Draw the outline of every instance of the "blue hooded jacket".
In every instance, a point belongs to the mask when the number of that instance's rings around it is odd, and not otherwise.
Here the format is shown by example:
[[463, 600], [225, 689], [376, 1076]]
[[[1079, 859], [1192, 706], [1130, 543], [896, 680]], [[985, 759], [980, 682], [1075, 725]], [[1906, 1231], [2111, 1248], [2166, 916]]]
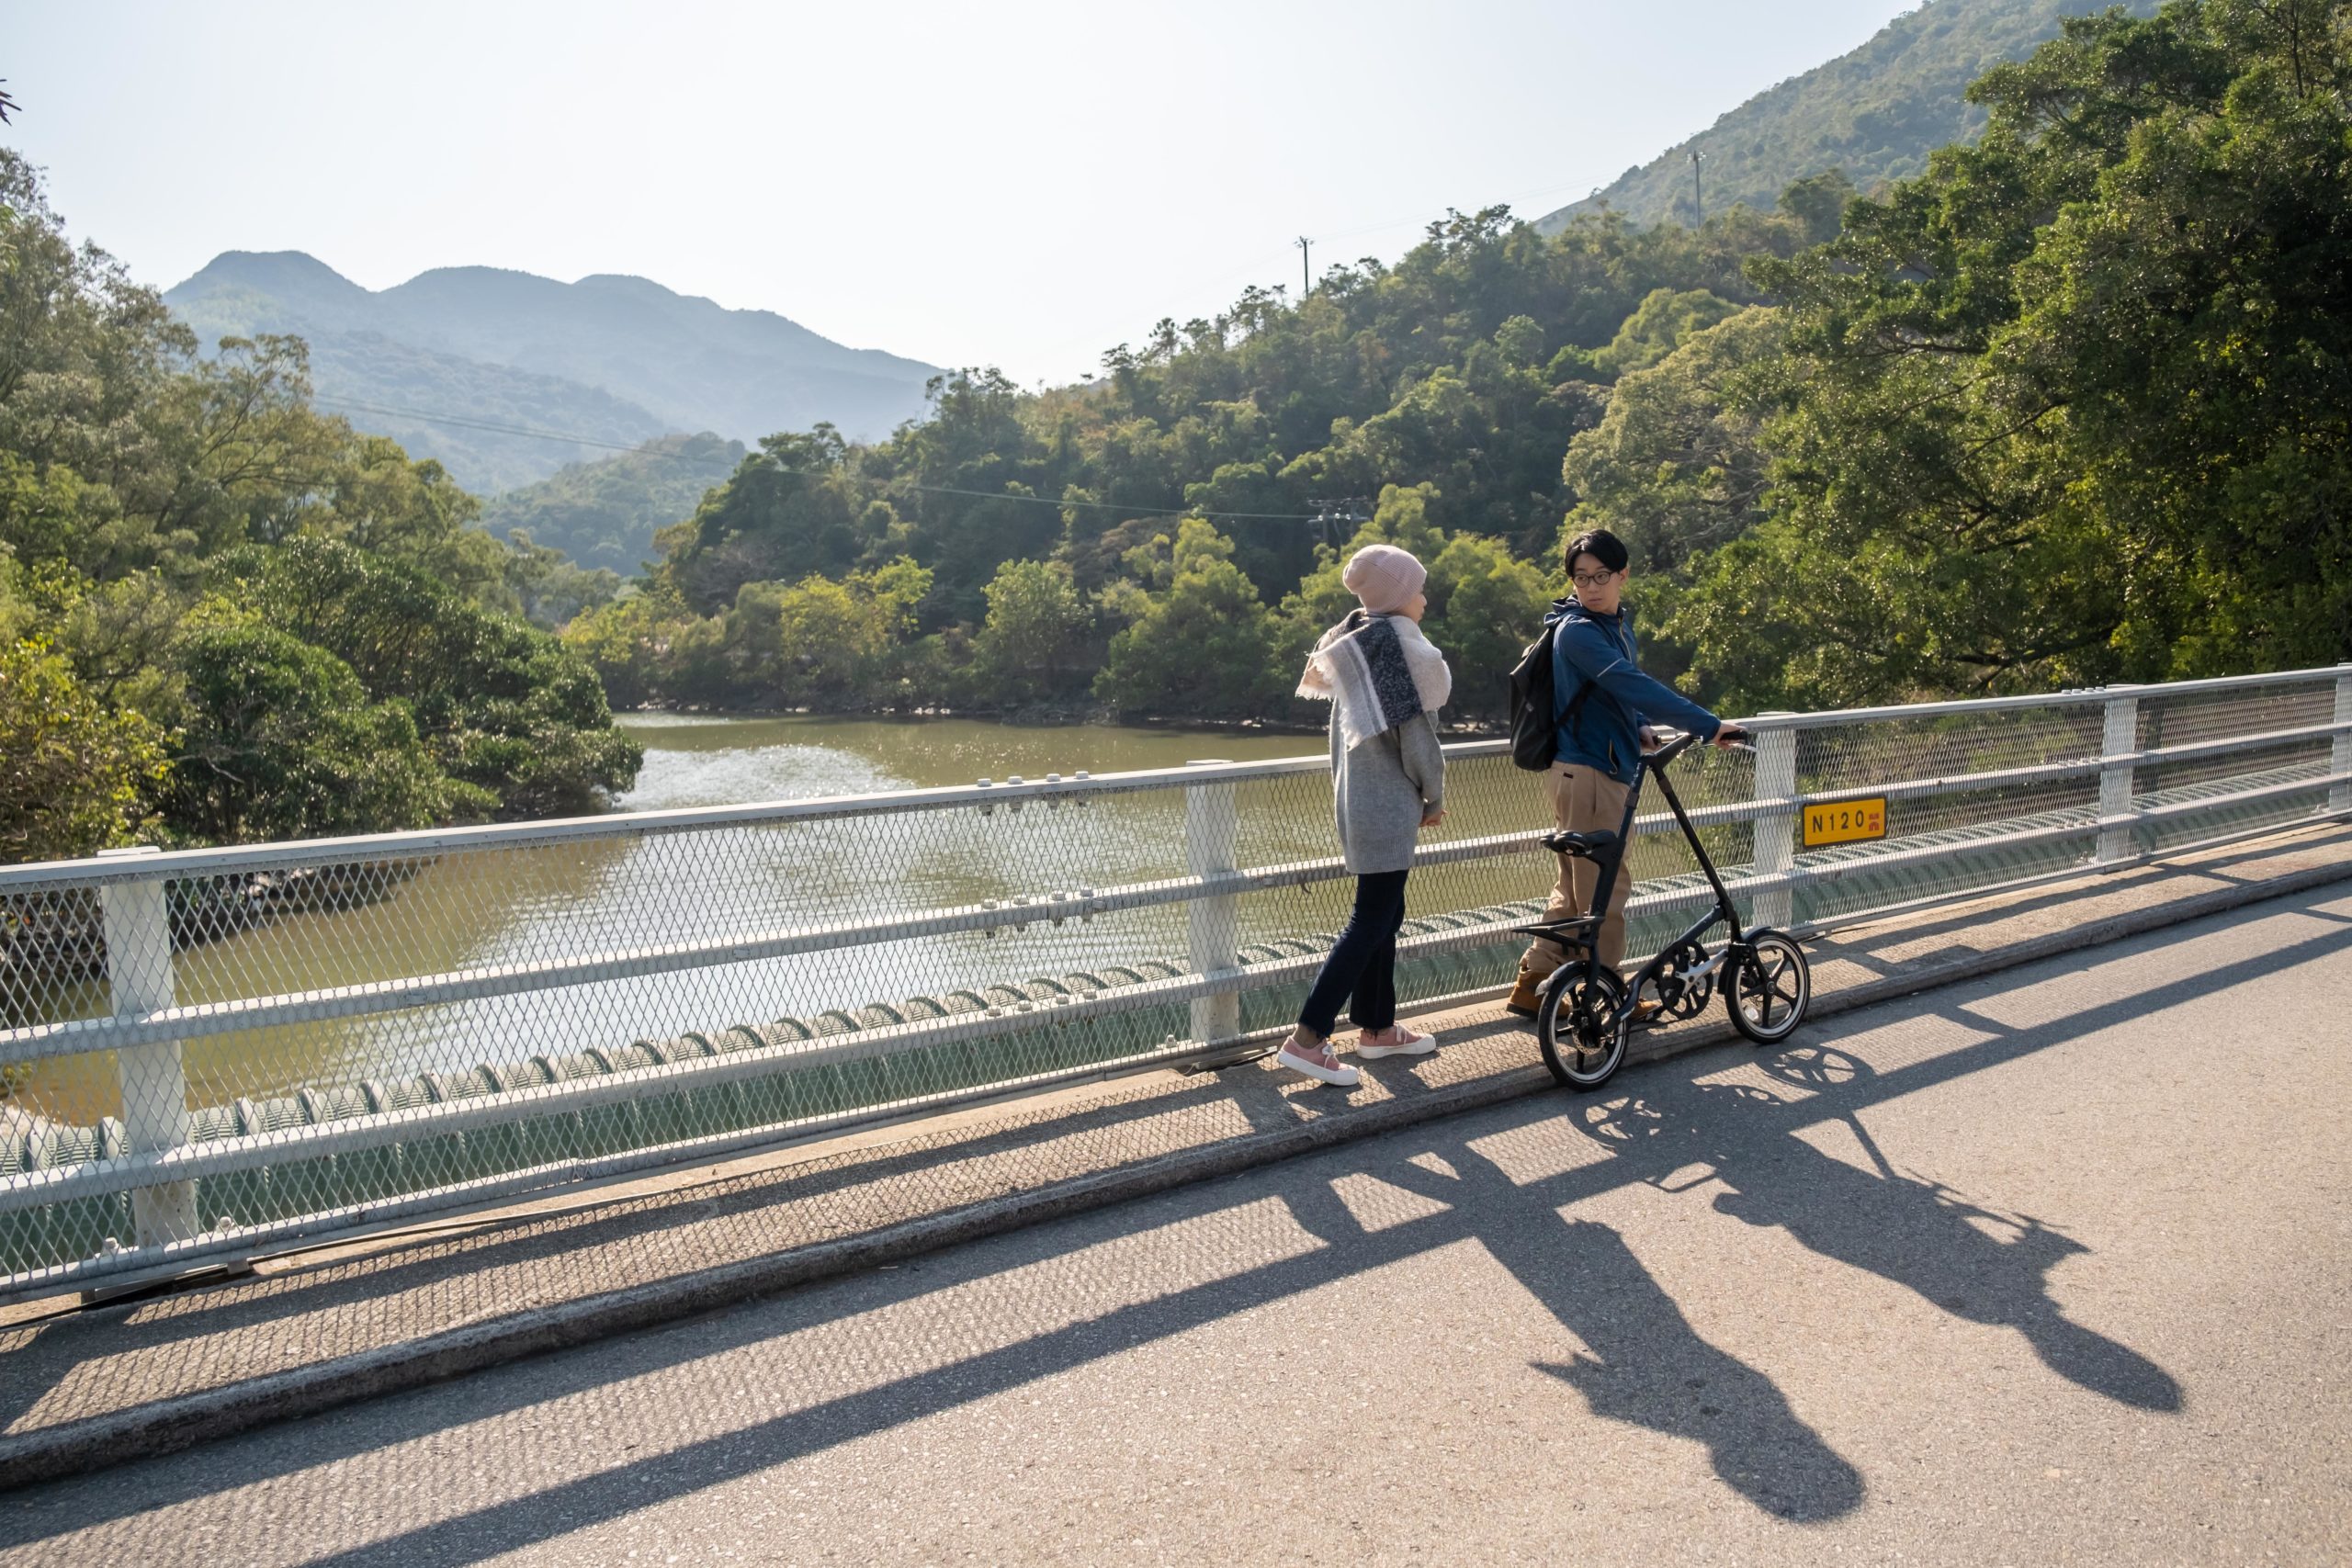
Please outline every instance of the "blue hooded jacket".
[[[1557, 626], [1554, 642], [1554, 697], [1559, 720], [1556, 761], [1596, 768], [1619, 783], [1631, 784], [1637, 774], [1641, 751], [1639, 731], [1644, 723], [1664, 723], [1712, 740], [1724, 725], [1719, 718], [1638, 669], [1630, 611], [1623, 606], [1615, 615], [1596, 615], [1572, 598], [1555, 602], [1545, 624]], [[1591, 689], [1572, 719], [1567, 716], [1577, 695], [1589, 685]]]

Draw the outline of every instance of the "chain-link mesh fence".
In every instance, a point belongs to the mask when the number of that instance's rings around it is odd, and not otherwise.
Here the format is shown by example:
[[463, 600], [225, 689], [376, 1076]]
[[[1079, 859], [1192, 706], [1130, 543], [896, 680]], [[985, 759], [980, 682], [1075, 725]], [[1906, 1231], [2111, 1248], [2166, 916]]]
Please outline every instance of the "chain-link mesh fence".
[[[1290, 1020], [1345, 916], [1352, 886], [1336, 859], [1326, 762], [1321, 757], [597, 819], [0, 869], [0, 1289], [26, 1286], [438, 1207], [973, 1098], [1192, 1056]], [[1804, 928], [2352, 809], [2352, 671], [1757, 721], [1756, 752], [1690, 751], [1672, 776], [1747, 919]], [[1555, 874], [1543, 784], [1487, 742], [1450, 749], [1446, 822], [1424, 836], [1400, 957], [1399, 998], [1417, 1003], [1504, 984]], [[1651, 952], [1703, 908], [1709, 890], [1655, 792], [1633, 850], [1632, 951]], [[1809, 807], [1883, 798], [1883, 838], [1813, 848]]]

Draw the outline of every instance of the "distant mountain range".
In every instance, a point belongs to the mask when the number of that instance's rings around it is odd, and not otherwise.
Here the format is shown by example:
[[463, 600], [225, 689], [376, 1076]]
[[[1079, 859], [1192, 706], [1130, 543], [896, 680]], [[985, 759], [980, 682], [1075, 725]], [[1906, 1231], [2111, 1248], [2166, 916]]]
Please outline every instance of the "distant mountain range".
[[[2021, 58], [2059, 31], [2063, 17], [2104, 9], [2108, 0], [1929, 0], [1891, 23], [1861, 47], [1759, 94], [1648, 164], [1628, 171], [1602, 191], [1538, 220], [1539, 230], [1555, 233], [1576, 215], [1605, 207], [1635, 223], [1691, 222], [1698, 217], [1690, 152], [1702, 153], [1699, 175], [1707, 211], [1724, 211], [1738, 201], [1768, 210], [1792, 182], [1838, 167], [1862, 190], [1920, 172], [1933, 149], [1980, 134], [1985, 116], [1962, 97], [1966, 85], [1995, 64]], [[2145, 16], [2157, 9], [2156, 0], [2127, 0], [2124, 9]]]
[[526, 273], [482, 267], [437, 268], [381, 292], [366, 289], [305, 253], [227, 252], [165, 294], [166, 302], [207, 340], [265, 332], [298, 333], [310, 342], [319, 400], [364, 428], [396, 436], [413, 455], [438, 457], [466, 487], [486, 494], [532, 483], [572, 464], [675, 432], [707, 432], [741, 442], [828, 420], [852, 436], [877, 436], [925, 412], [923, 386], [937, 367], [876, 350], [847, 348], [771, 311], [729, 310], [632, 276], [595, 275], [568, 284]]

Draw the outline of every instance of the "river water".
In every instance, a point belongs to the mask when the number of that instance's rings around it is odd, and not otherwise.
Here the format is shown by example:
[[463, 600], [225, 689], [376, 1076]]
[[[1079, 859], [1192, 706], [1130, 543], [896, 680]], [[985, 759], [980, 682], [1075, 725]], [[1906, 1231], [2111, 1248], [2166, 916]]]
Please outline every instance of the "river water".
[[1022, 727], [973, 719], [728, 718], [689, 715], [624, 715], [621, 725], [647, 749], [637, 787], [615, 804], [625, 810], [724, 804], [973, 783], [982, 777], [1069, 775], [1081, 769], [1097, 773], [1176, 766], [1201, 759], [1247, 760], [1317, 753], [1324, 748], [1322, 737], [1248, 730], [1191, 730], [1107, 726]]
[[[1104, 796], [1087, 810], [915, 813], [788, 827], [578, 840], [553, 849], [449, 855], [427, 862], [379, 899], [332, 911], [294, 915], [179, 954], [176, 996], [183, 1005], [311, 990], [899, 915], [1054, 888], [1120, 885], [1183, 872], [1183, 791]], [[201, 1105], [290, 1094], [302, 1086], [449, 1073], [591, 1048], [931, 995], [999, 980], [1184, 955], [1183, 907], [1169, 906], [1106, 920], [985, 936], [968, 932], [568, 987], [536, 997], [503, 997], [197, 1039], [185, 1046], [191, 1102]], [[739, 804], [1006, 780], [1319, 753], [1318, 736], [1091, 726], [1021, 727], [968, 719], [909, 720], [631, 715], [620, 721], [646, 748], [637, 787], [613, 803], [616, 811]], [[1332, 853], [1326, 787], [1318, 776], [1282, 781], [1296, 800], [1244, 797], [1244, 864]], [[17, 1088], [19, 1101], [44, 1114], [85, 1124], [119, 1103], [111, 1058], [96, 1055], [47, 1061]]]

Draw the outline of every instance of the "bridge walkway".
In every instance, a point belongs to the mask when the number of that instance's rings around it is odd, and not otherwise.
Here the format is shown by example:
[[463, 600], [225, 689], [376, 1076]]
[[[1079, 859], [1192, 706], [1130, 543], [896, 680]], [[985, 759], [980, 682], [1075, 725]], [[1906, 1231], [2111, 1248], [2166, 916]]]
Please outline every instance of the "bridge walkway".
[[[267, 1259], [215, 1284], [67, 1312], [60, 1300], [12, 1309], [0, 1324], [0, 1475], [20, 1486], [752, 1298], [835, 1274], [897, 1264], [945, 1245], [1248, 1168], [1329, 1145], [1386, 1134], [1445, 1115], [1499, 1106], [1549, 1087], [1522, 1028], [1487, 1003], [1435, 1018], [1447, 1046], [1433, 1059], [1373, 1065], [1363, 1089], [1343, 1095], [1250, 1063], [1209, 1075], [1152, 1074], [526, 1204], [519, 1203]], [[2307, 829], [2185, 859], [1851, 929], [1814, 943], [1820, 1013], [1825, 1017], [2352, 875], [2352, 828]], [[1792, 1085], [1787, 1075], [1839, 1072], [1810, 1028], [1781, 1068], [1767, 1069], [1745, 1046], [1711, 1051], [1688, 1068], [1634, 1068], [1596, 1102], [1553, 1100], [1496, 1113], [1506, 1127], [1673, 1089], [1720, 1107], [1725, 1088], [1747, 1081], [1766, 1099], [1792, 1104], [1836, 1084]], [[1885, 1077], [1914, 1055], [1968, 1063], [1944, 1002], [1883, 1008], [1863, 1070]], [[2289, 1075], [2214, 1040], [2200, 1048], [2205, 1072], [2227, 1102], [2234, 1074]], [[1698, 1049], [1725, 1035], [1718, 1012], [1645, 1038], [1649, 1058]], [[1378, 1199], [1410, 1215], [1442, 1200], [1412, 1179]], [[40, 1491], [9, 1495], [18, 1523], [44, 1517]], [[1812, 1509], [1828, 1495], [1808, 1481], [1789, 1506]], [[2101, 1004], [2127, 1030], [2128, 995]], [[1640, 1178], [1669, 1184], [1679, 1160]], [[1587, 1138], [1582, 1155], [1606, 1160], [1608, 1145]], [[2202, 956], [2182, 960], [2188, 973], [2214, 970]]]

